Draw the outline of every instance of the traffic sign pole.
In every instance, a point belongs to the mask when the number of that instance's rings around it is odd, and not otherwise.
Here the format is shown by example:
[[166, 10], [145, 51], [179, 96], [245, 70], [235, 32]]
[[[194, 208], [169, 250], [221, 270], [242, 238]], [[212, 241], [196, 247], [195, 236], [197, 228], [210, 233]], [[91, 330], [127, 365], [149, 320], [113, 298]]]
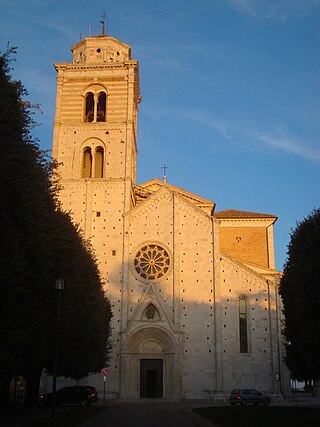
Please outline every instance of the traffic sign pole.
[[102, 368], [100, 372], [101, 376], [103, 376], [104, 385], [103, 392], [103, 401], [105, 405], [105, 387], [106, 383], [107, 375], [109, 375], [110, 371], [107, 367], [103, 368]]

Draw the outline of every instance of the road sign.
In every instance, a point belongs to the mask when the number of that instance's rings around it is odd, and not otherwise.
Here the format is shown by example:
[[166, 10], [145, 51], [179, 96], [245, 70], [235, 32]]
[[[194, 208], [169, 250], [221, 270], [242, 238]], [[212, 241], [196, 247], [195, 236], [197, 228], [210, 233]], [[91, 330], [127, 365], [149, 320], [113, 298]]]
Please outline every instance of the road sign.
[[100, 372], [100, 373], [102, 376], [106, 376], [109, 375], [110, 372], [108, 368], [104, 367], [106, 368], [102, 368]]

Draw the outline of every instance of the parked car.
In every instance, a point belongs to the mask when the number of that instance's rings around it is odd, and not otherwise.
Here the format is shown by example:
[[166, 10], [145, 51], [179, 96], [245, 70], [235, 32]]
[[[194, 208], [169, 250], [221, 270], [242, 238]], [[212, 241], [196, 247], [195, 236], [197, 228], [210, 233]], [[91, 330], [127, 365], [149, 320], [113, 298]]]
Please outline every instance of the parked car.
[[[98, 396], [95, 387], [89, 386], [68, 386], [56, 391], [56, 406], [67, 404], [77, 404], [83, 406], [89, 406], [90, 404], [98, 401]], [[51, 406], [53, 402], [53, 393], [49, 393], [40, 395], [40, 403], [46, 406]]]
[[242, 405], [245, 405], [251, 403], [256, 405], [261, 403], [262, 404], [266, 405], [270, 404], [271, 399], [268, 395], [264, 394], [259, 391], [255, 389], [240, 389], [238, 388], [233, 390], [228, 398], [228, 399], [231, 405], [235, 405], [238, 403]]

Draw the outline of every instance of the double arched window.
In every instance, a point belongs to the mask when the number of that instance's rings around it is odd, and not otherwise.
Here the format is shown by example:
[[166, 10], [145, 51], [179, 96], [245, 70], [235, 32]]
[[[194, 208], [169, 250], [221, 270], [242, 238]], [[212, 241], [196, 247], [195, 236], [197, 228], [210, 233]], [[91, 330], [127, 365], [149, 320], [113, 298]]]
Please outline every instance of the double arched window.
[[84, 101], [85, 99], [84, 106], [84, 122], [106, 122], [106, 106], [107, 96], [105, 91], [100, 88], [95, 89], [93, 88], [85, 94]]
[[103, 147], [99, 146], [92, 148], [90, 146], [86, 146], [83, 150], [82, 155], [82, 161], [81, 178], [104, 178], [104, 151]]

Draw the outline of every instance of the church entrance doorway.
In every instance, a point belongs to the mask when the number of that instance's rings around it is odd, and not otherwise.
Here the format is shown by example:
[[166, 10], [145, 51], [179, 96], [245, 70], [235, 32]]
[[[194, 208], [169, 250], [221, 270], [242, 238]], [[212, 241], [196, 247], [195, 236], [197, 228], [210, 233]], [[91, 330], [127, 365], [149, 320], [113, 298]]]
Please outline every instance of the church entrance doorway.
[[145, 398], [159, 398], [163, 397], [163, 359], [140, 359], [140, 397]]
[[126, 337], [127, 347], [124, 352], [123, 358], [121, 382], [121, 397], [128, 398], [164, 398], [168, 399], [180, 397], [179, 380], [179, 375], [180, 369], [177, 343], [180, 336], [175, 337], [168, 331], [163, 329], [157, 325], [147, 325], [143, 324], [143, 327]]

